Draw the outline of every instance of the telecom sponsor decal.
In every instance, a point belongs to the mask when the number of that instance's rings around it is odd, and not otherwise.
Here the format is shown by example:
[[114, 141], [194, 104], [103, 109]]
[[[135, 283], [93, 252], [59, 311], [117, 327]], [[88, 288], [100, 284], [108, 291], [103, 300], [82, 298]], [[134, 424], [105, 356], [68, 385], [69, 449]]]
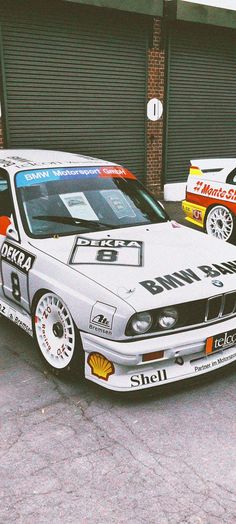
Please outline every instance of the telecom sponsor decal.
[[45, 182], [62, 180], [94, 178], [115, 178], [136, 179], [136, 177], [128, 170], [120, 166], [93, 166], [89, 167], [72, 167], [60, 168], [38, 169], [19, 172], [16, 176], [16, 184], [17, 188], [30, 186]]
[[201, 180], [194, 181], [190, 179], [188, 183], [188, 191], [204, 196], [234, 202], [236, 201], [236, 189], [231, 186], [232, 185], [226, 184], [223, 186], [219, 183], [215, 182], [213, 185], [211, 182], [204, 182]]
[[207, 354], [213, 352], [232, 346], [236, 345], [236, 329], [235, 329], [228, 332], [224, 332], [217, 335], [213, 337], [209, 337], [207, 340], [206, 347], [206, 352]]
[[112, 331], [114, 316], [116, 311], [115, 307], [100, 302], [96, 302], [91, 311], [89, 325], [89, 329], [97, 332], [98, 333], [103, 334], [112, 335]]
[[7, 241], [6, 240], [2, 246], [1, 253], [1, 258], [16, 268], [21, 270], [23, 273], [27, 274], [32, 267], [35, 259], [33, 255], [20, 248], [19, 248]]
[[153, 277], [155, 279], [145, 280], [138, 283], [153, 295], [159, 294], [166, 290], [167, 291], [181, 287], [185, 286], [187, 284], [191, 284], [197, 281], [201, 281], [206, 277], [214, 278], [223, 275], [236, 273], [236, 260], [233, 261], [223, 262], [220, 264], [205, 265], [199, 266], [193, 271], [193, 270], [189, 268], [182, 270], [177, 271], [171, 274], [167, 274], [162, 276]]
[[78, 237], [76, 240], [69, 263], [74, 265], [77, 264], [94, 264], [111, 265], [134, 266], [142, 266], [142, 261], [143, 246], [142, 242], [134, 240], [107, 239], [93, 239], [82, 237]]

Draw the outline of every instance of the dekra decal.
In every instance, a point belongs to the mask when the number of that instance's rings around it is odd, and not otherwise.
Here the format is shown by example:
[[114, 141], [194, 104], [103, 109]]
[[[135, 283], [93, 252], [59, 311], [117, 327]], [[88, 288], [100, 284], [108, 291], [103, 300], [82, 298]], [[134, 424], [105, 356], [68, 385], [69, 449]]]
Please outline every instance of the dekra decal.
[[101, 240], [82, 238], [77, 238], [77, 246], [108, 247], [142, 247], [142, 242], [138, 241], [130, 240], [108, 239], [101, 239]]
[[27, 274], [32, 267], [35, 259], [35, 257], [29, 253], [24, 250], [13, 245], [10, 242], [6, 241], [3, 245], [1, 251], [1, 258], [6, 261], [10, 263], [14, 267], [19, 269], [26, 274]]
[[233, 261], [223, 262], [220, 264], [212, 264], [211, 266], [207, 265], [198, 266], [196, 271], [189, 268], [184, 270], [180, 270], [176, 272], [162, 276], [154, 277], [154, 280], [145, 280], [138, 283], [152, 294], [155, 295], [161, 293], [165, 290], [169, 290], [174, 289], [185, 286], [187, 284], [191, 284], [197, 281], [201, 281], [205, 277], [215, 278], [221, 275], [231, 274], [236, 273], [236, 260]]
[[127, 266], [135, 266], [137, 267], [142, 265], [143, 255], [143, 242], [134, 240], [106, 238], [98, 239], [94, 239], [83, 237], [77, 237], [76, 241], [69, 259], [69, 264], [101, 264]]

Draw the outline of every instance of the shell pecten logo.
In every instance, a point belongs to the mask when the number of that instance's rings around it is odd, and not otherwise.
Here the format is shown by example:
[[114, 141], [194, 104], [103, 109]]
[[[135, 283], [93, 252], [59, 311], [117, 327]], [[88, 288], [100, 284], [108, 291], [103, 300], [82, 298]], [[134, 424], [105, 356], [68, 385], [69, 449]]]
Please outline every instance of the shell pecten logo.
[[99, 378], [107, 381], [109, 378], [109, 376], [115, 373], [115, 369], [113, 363], [111, 362], [102, 355], [100, 353], [94, 352], [89, 354], [87, 361], [91, 369], [91, 373], [95, 376]]

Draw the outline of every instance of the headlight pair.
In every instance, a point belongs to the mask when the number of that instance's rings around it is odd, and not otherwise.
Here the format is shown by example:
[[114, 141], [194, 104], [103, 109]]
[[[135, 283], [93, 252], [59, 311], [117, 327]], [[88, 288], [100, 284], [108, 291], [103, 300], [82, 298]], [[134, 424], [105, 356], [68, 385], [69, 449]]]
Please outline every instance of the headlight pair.
[[145, 312], [137, 313], [130, 319], [127, 331], [129, 335], [139, 335], [144, 334], [151, 330], [152, 326], [154, 329], [152, 330], [157, 330], [160, 328], [164, 330], [173, 328], [178, 320], [178, 314], [177, 310], [173, 307], [166, 307], [159, 311], [155, 315], [149, 312]]

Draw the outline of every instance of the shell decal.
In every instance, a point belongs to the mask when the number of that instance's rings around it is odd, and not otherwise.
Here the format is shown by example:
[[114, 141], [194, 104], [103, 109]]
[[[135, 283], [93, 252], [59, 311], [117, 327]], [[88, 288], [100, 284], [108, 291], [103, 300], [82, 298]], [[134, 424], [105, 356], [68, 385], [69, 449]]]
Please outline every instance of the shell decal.
[[91, 369], [92, 374], [99, 378], [107, 381], [110, 375], [114, 374], [115, 372], [114, 364], [107, 359], [101, 354], [99, 353], [93, 352], [89, 354], [87, 361]]

